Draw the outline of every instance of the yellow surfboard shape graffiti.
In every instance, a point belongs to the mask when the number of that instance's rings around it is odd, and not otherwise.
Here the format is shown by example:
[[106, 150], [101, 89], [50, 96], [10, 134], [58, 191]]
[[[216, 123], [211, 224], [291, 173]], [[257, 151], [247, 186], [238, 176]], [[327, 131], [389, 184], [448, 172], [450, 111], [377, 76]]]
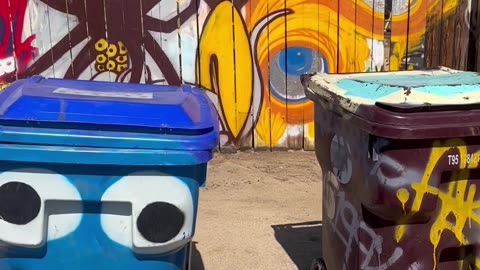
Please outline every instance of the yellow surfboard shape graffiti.
[[253, 81], [253, 62], [248, 33], [242, 17], [236, 8], [228, 1], [224, 1], [217, 6], [209, 15], [204, 26], [199, 43], [199, 56], [197, 59], [197, 80], [203, 88], [207, 89], [216, 93], [218, 97], [220, 107], [219, 112], [222, 119], [233, 138], [236, 139], [244, 127], [249, 115], [252, 103]]

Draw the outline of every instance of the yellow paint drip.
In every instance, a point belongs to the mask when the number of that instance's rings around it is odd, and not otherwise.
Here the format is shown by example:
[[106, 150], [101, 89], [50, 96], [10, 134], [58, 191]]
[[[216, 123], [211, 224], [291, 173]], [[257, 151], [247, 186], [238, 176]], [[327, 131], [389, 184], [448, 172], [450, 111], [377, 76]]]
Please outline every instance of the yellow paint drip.
[[401, 226], [397, 226], [397, 228], [395, 230], [395, 239], [398, 244], [402, 238], [405, 231], [405, 226], [403, 225], [399, 225]]
[[406, 210], [405, 205], [409, 198], [409, 194], [408, 190], [404, 189], [405, 188], [400, 188], [396, 193], [397, 198], [398, 198], [402, 205], [402, 209], [404, 213], [405, 216], [406, 214]]
[[480, 259], [476, 258], [474, 259], [474, 263], [476, 267], [476, 268], [480, 268]]
[[[415, 196], [412, 203], [411, 211], [405, 215], [407, 219], [420, 211], [424, 196], [427, 194], [437, 196], [440, 205], [437, 217], [430, 229], [430, 241], [433, 247], [433, 253], [434, 269], [436, 269], [437, 261], [436, 252], [444, 231], [448, 230], [453, 233], [460, 245], [467, 245], [468, 241], [464, 235], [463, 232], [468, 220], [470, 228], [472, 221], [480, 225], [480, 215], [476, 214], [476, 210], [480, 209], [480, 200], [475, 201], [476, 186], [468, 183], [469, 175], [469, 171], [465, 168], [476, 168], [478, 165], [478, 158], [479, 152], [474, 154], [474, 159], [467, 165], [467, 148], [462, 140], [458, 139], [450, 139], [443, 145], [438, 141], [434, 143], [426, 168], [420, 182], [415, 182], [411, 184], [411, 188], [415, 191]], [[435, 186], [430, 185], [429, 180], [434, 170], [437, 165], [451, 149], [455, 150], [460, 158], [458, 167], [452, 167], [452, 174], [446, 192]], [[405, 203], [409, 198], [408, 190], [400, 189], [397, 192], [397, 197], [404, 207]], [[395, 239], [399, 242], [404, 235], [405, 225], [399, 225], [395, 231]], [[448, 216], [453, 216], [455, 220], [449, 220]]]

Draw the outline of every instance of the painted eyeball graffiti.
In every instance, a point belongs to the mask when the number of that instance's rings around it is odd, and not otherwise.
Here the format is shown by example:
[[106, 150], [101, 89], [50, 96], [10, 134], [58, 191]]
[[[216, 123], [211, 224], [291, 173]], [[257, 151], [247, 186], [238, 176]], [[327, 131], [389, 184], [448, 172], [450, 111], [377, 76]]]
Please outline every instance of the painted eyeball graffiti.
[[63, 176], [49, 170], [30, 168], [16, 170], [0, 173], [0, 243], [4, 242], [11, 245], [34, 248], [41, 246], [48, 240], [55, 240], [67, 235], [74, 231], [80, 223], [81, 219], [81, 204], [68, 204], [68, 209], [64, 209], [66, 204], [57, 204], [52, 202], [65, 201], [81, 201], [80, 195], [76, 188]]
[[[283, 102], [296, 103], [300, 103], [306, 101], [306, 99], [302, 85], [298, 83], [299, 76], [306, 73], [321, 72], [325, 72], [327, 68], [325, 59], [315, 51], [304, 47], [290, 47], [281, 51], [271, 59], [270, 72], [270, 91], [275, 98]], [[285, 85], [285, 81], [283, 78], [287, 75], [287, 82]]]
[[332, 140], [330, 146], [330, 155], [332, 170], [338, 181], [343, 184], [347, 184], [351, 180], [352, 174], [352, 170], [351, 151], [350, 146], [346, 140], [341, 136], [335, 135]]
[[193, 233], [194, 211], [194, 205], [192, 195], [188, 186], [178, 178], [152, 171], [138, 172], [124, 177], [112, 185], [104, 194], [101, 202], [106, 205], [110, 202], [126, 202], [131, 204], [131, 213], [123, 215], [108, 214], [112, 211], [102, 211], [101, 224], [104, 231], [111, 240], [134, 250], [134, 252], [142, 254], [165, 253], [184, 246], [191, 238]]

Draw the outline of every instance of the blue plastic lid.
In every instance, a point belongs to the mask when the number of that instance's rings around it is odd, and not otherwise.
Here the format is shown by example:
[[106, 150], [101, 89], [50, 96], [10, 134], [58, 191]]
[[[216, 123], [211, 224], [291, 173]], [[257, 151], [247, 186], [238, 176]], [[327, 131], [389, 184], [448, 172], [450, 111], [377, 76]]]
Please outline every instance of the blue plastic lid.
[[174, 86], [163, 86], [72, 80], [50, 79], [37, 76], [17, 81], [0, 93], [0, 142], [31, 144], [64, 145], [98, 147], [191, 150], [210, 150], [217, 145], [218, 122], [215, 109], [203, 90], [190, 85]]

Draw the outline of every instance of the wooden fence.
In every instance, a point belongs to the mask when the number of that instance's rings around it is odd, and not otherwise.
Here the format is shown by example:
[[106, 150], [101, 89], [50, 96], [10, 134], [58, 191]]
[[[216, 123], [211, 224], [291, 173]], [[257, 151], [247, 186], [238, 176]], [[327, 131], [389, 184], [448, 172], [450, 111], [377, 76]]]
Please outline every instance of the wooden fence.
[[441, 65], [459, 69], [477, 69], [477, 2], [469, 0], [236, 0], [229, 1], [211, 0], [0, 0], [0, 83], [36, 74], [50, 77], [155, 84], [198, 84], [205, 88], [218, 110], [221, 127], [221, 150], [238, 149], [313, 149], [314, 142], [313, 105], [305, 98], [298, 75], [314, 72], [334, 73], [416, 69]]

